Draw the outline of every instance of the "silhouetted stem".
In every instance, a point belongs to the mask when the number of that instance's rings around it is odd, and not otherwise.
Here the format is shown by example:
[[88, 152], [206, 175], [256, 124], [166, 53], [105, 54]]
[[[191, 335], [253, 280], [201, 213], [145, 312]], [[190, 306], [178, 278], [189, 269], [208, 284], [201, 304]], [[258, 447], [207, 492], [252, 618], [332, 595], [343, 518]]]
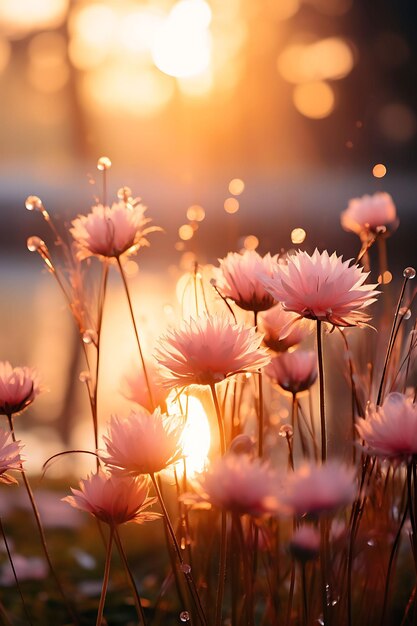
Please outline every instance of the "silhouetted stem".
[[209, 386], [211, 391], [213, 401], [215, 408], [218, 425], [219, 432], [220, 446], [222, 456], [226, 453], [226, 442], [225, 433], [222, 415], [214, 383]]
[[207, 626], [207, 622], [201, 602], [191, 571], [187, 571], [182, 555], [181, 550], [176, 537], [175, 532], [173, 527], [156, 479], [155, 478], [154, 474], [149, 474], [152, 482], [167, 525], [168, 530], [172, 540], [174, 548], [183, 572], [190, 592], [194, 602], [201, 622], [205, 626]]
[[107, 546], [105, 562], [105, 567], [103, 576], [103, 580], [101, 593], [96, 622], [96, 626], [102, 626], [104, 608], [108, 585], [111, 561], [111, 554], [113, 542], [114, 535], [114, 531], [113, 527], [110, 527], [110, 532]]
[[155, 406], [151, 388], [147, 370], [145, 363], [140, 341], [139, 335], [136, 323], [128, 286], [125, 274], [119, 257], [116, 258], [117, 262], [125, 290], [127, 298], [130, 313], [134, 330], [136, 340], [138, 348], [143, 371], [146, 383], [151, 406], [154, 408]]
[[17, 589], [21, 599], [23, 608], [29, 623], [32, 626], [32, 621], [27, 607], [24, 598], [19, 582], [8, 543], [7, 539], [2, 522], [0, 517], [0, 530], [6, 549], [7, 554], [9, 561], [13, 574]]
[[317, 320], [317, 344], [318, 362], [319, 384], [320, 408], [321, 438], [321, 457], [323, 464], [327, 458], [327, 434], [326, 429], [325, 406], [325, 398], [324, 375], [323, 359], [322, 338], [322, 330], [321, 328], [322, 324], [321, 320]]
[[[74, 623], [78, 624], [78, 620], [68, 600], [58, 577], [53, 566], [47, 545], [45, 536], [40, 516], [34, 497], [30, 484], [25, 472], [22, 467], [21, 473], [22, 477], [31, 505], [34, 515], [44, 553], [46, 559], [51, 573], [54, 579], [58, 589], [63, 599], [69, 613]], [[16, 442], [12, 415], [7, 415], [10, 429], [13, 441]]]
[[386, 577], [385, 584], [382, 613], [381, 617], [380, 626], [384, 625], [389, 594], [389, 588], [391, 579], [392, 569], [394, 563], [394, 559], [397, 552], [401, 537], [401, 533], [405, 523], [408, 510], [406, 506], [402, 518], [394, 540], [390, 554]]
[[115, 541], [122, 561], [126, 571], [133, 594], [136, 608], [139, 619], [143, 624], [145, 626], [146, 626], [146, 620], [139, 593], [131, 570], [123, 547], [117, 527], [116, 526], [114, 534]]

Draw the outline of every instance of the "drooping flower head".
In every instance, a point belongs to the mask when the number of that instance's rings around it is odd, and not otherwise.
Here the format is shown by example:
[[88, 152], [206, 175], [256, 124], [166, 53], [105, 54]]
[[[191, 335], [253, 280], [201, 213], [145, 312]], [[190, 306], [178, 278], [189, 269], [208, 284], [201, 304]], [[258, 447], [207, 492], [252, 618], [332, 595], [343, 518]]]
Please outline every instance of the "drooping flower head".
[[10, 415], [18, 413], [22, 411], [30, 405], [41, 391], [38, 374], [34, 369], [27, 367], [13, 367], [8, 361], [0, 362], [0, 414], [6, 415]]
[[295, 530], [289, 545], [290, 552], [295, 559], [304, 563], [319, 557], [320, 543], [320, 533], [315, 527], [304, 524]]
[[[135, 363], [124, 374], [122, 378], [120, 390], [122, 395], [129, 400], [144, 407], [149, 410], [153, 409], [150, 399], [146, 380], [143, 369], [139, 364]], [[162, 409], [165, 405], [168, 391], [156, 383], [156, 369], [153, 363], [146, 362], [146, 367], [151, 388], [154, 404]]]
[[180, 440], [183, 428], [183, 422], [177, 417], [172, 417], [162, 413], [157, 408], [152, 414], [143, 407], [139, 407], [126, 418], [112, 417], [109, 423], [107, 436], [103, 437], [105, 443], [106, 451], [101, 457], [106, 466], [116, 473], [131, 476], [137, 476], [143, 474], [153, 474], [162, 470], [179, 459], [182, 453], [180, 446]]
[[264, 333], [264, 337], [263, 342], [267, 347], [276, 352], [284, 352], [290, 348], [302, 342], [312, 331], [312, 321], [302, 318], [295, 313], [284, 310], [281, 304], [279, 303], [259, 315], [259, 330]]
[[110, 207], [99, 204], [92, 207], [92, 211], [87, 216], [81, 215], [72, 221], [72, 227], [70, 231], [75, 241], [78, 258], [81, 260], [93, 255], [110, 258], [133, 254], [142, 246], [147, 244], [145, 235], [155, 229], [144, 228], [149, 221], [144, 215], [146, 208], [141, 204], [119, 202], [114, 204]]
[[276, 477], [270, 469], [257, 458], [253, 459], [248, 455], [228, 453], [213, 463], [206, 472], [195, 481], [195, 494], [188, 495], [184, 498], [186, 502], [195, 503], [201, 503], [240, 515], [246, 514], [257, 516], [269, 513], [276, 508], [269, 505], [275, 490]]
[[0, 482], [8, 484], [16, 483], [17, 481], [5, 472], [13, 470], [22, 471], [22, 460], [20, 455], [20, 451], [22, 447], [19, 441], [14, 442], [10, 433], [5, 432], [4, 430], [0, 429]]
[[287, 264], [278, 265], [272, 278], [261, 278], [266, 287], [274, 297], [282, 303], [284, 309], [295, 312], [306, 318], [325, 321], [337, 326], [347, 327], [365, 324], [371, 317], [363, 310], [376, 300], [376, 296], [379, 292], [375, 291], [376, 284], [364, 284], [369, 274], [357, 265], [350, 265], [350, 260], [344, 261], [334, 253], [330, 256], [326, 250], [320, 254], [316, 248], [312, 256], [304, 251], [299, 251], [288, 257]]
[[365, 195], [359, 198], [354, 198], [350, 200], [347, 208], [341, 215], [341, 222], [342, 226], [345, 230], [353, 232], [360, 236], [370, 232], [376, 234], [378, 227], [385, 227], [387, 233], [392, 233], [398, 226], [398, 222], [395, 204], [390, 194], [383, 192], [379, 192], [372, 195]]
[[267, 276], [272, 276], [273, 270], [277, 262], [278, 257], [269, 255], [269, 253], [262, 257], [255, 250], [245, 250], [244, 254], [230, 252], [225, 258], [219, 260], [220, 268], [217, 268], [216, 277], [216, 285], [223, 296], [232, 299], [239, 307], [243, 309], [257, 312], [267, 310], [275, 304], [275, 300], [259, 280], [259, 274], [264, 274]]
[[266, 349], [260, 346], [262, 339], [262, 335], [258, 334], [254, 328], [248, 328], [239, 324], [232, 324], [227, 318], [208, 315], [185, 323], [178, 329], [173, 329], [160, 339], [155, 355], [160, 367], [160, 373], [164, 384], [169, 387], [194, 385], [213, 385], [236, 373], [244, 372], [253, 372], [266, 365], [270, 359]]
[[296, 350], [292, 352], [285, 352], [271, 359], [271, 361], [265, 369], [265, 372], [275, 384], [277, 384], [285, 390], [293, 394], [299, 393], [308, 389], [313, 385], [317, 377], [317, 354], [313, 351]]
[[381, 407], [370, 404], [366, 410], [366, 417], [358, 419], [357, 428], [360, 438], [364, 440], [366, 446], [371, 454], [399, 461], [406, 461], [417, 455], [417, 404], [413, 404], [412, 399], [400, 393], [395, 392], [387, 395]]
[[328, 513], [351, 503], [355, 498], [355, 470], [335, 461], [328, 461], [324, 464], [305, 463], [297, 470], [288, 474], [284, 486], [277, 496], [279, 502], [289, 513], [299, 516], [307, 514], [315, 516], [324, 513]]
[[115, 526], [129, 522], [133, 522], [139, 524], [156, 519], [161, 516], [156, 513], [148, 512], [147, 508], [155, 502], [157, 498], [148, 498], [149, 482], [148, 477], [123, 477], [115, 475], [110, 475], [100, 470], [96, 473], [91, 474], [87, 478], [80, 481], [78, 490], [71, 488], [72, 496], [68, 496], [62, 499], [75, 508], [89, 513], [101, 521], [110, 525]]

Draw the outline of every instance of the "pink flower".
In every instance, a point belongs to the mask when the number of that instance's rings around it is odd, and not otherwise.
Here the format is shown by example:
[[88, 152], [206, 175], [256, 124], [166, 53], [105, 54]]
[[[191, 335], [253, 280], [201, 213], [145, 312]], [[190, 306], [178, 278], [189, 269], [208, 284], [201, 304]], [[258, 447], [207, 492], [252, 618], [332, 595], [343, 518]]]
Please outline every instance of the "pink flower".
[[230, 253], [223, 259], [219, 260], [220, 266], [216, 272], [217, 286], [219, 290], [224, 297], [232, 299], [239, 307], [245, 310], [256, 311], [263, 311], [268, 309], [275, 304], [275, 300], [265, 288], [259, 280], [259, 274], [264, 274], [267, 276], [272, 276], [274, 267], [277, 263], [278, 256], [271, 257], [269, 253], [262, 257], [255, 251], [251, 250], [246, 250], [243, 254], [235, 253]]
[[81, 260], [93, 255], [105, 257], [119, 257], [124, 254], [129, 255], [135, 253], [141, 246], [148, 245], [144, 235], [156, 229], [143, 229], [150, 220], [143, 216], [146, 209], [142, 204], [133, 204], [122, 202], [114, 203], [111, 207], [100, 204], [92, 207], [92, 211], [86, 216], [81, 215], [73, 221], [70, 231], [75, 241], [77, 250], [77, 257]]
[[148, 498], [149, 481], [147, 477], [135, 478], [110, 475], [101, 471], [90, 475], [86, 479], [79, 482], [80, 489], [71, 489], [73, 495], [62, 498], [73, 507], [89, 513], [103, 522], [116, 526], [128, 522], [133, 522], [139, 524], [156, 519], [161, 516], [145, 510], [156, 501], [156, 498]]
[[377, 233], [377, 228], [381, 226], [386, 227], [388, 231], [393, 232], [398, 226], [398, 221], [396, 212], [396, 208], [391, 196], [387, 193], [383, 193], [379, 192], [372, 195], [365, 195], [359, 198], [354, 198], [350, 200], [347, 208], [341, 215], [341, 224], [344, 229], [359, 234], [369, 231], [373, 233]]
[[234, 374], [242, 372], [253, 372], [266, 365], [270, 359], [265, 348], [260, 347], [262, 336], [257, 333], [254, 328], [247, 328], [238, 324], [231, 324], [229, 320], [223, 317], [213, 317], [208, 315], [182, 324], [181, 329], [173, 330], [161, 338], [155, 356], [160, 365], [160, 374], [166, 386], [213, 385]]
[[302, 562], [306, 562], [314, 559], [318, 557], [320, 548], [320, 534], [316, 528], [308, 525], [301, 525], [294, 533], [289, 545], [290, 551], [294, 558]]
[[195, 481], [196, 494], [187, 494], [183, 499], [189, 503], [201, 503], [232, 512], [239, 515], [247, 514], [257, 516], [269, 513], [275, 509], [270, 506], [275, 489], [276, 478], [273, 472], [257, 458], [252, 460], [248, 455], [228, 453], [213, 463], [210, 468]]
[[107, 436], [103, 437], [106, 448], [106, 456], [101, 457], [104, 463], [114, 472], [129, 476], [135, 476], [143, 474], [153, 474], [162, 470], [179, 459], [182, 453], [180, 446], [183, 424], [177, 417], [171, 417], [161, 413], [157, 408], [152, 414], [143, 407], [138, 407], [137, 411], [132, 411], [127, 418], [112, 417], [109, 424]]
[[355, 473], [353, 468], [349, 468], [335, 461], [329, 461], [323, 465], [318, 465], [311, 463], [304, 463], [296, 472], [288, 474], [284, 487], [277, 495], [278, 501], [289, 513], [300, 516], [305, 514], [314, 515], [331, 512], [352, 502], [355, 498], [355, 483], [354, 479]]
[[10, 415], [18, 413], [22, 411], [32, 403], [41, 390], [40, 388], [38, 375], [35, 370], [28, 367], [19, 367], [13, 368], [9, 362], [0, 362], [0, 414], [6, 415]]
[[264, 333], [264, 343], [267, 347], [276, 352], [283, 352], [300, 343], [312, 332], [312, 322], [304, 318], [300, 318], [300, 316], [295, 313], [284, 310], [281, 304], [279, 303], [259, 316], [259, 330]]
[[364, 283], [369, 274], [365, 272], [357, 265], [349, 266], [350, 260], [344, 261], [334, 253], [330, 257], [327, 250], [320, 254], [316, 248], [312, 256], [302, 250], [289, 257], [286, 265], [278, 265], [272, 278], [260, 278], [265, 286], [275, 298], [281, 302], [284, 309], [295, 312], [306, 318], [326, 321], [336, 326], [360, 326], [365, 324], [371, 317], [364, 312], [365, 308], [374, 302], [378, 293], [375, 289], [376, 285]]
[[293, 394], [307, 390], [312, 386], [317, 377], [317, 357], [315, 352], [311, 351], [296, 350], [292, 352], [285, 352], [271, 359], [270, 364], [265, 368], [265, 372], [271, 379], [276, 384]]
[[364, 440], [370, 454], [398, 460], [407, 460], [417, 454], [417, 404], [413, 404], [412, 399], [400, 393], [395, 392], [387, 395], [381, 407], [370, 404], [366, 410], [366, 418], [359, 418], [357, 428], [360, 438]]
[[8, 471], [13, 470], [22, 471], [22, 460], [20, 456], [21, 445], [19, 441], [13, 442], [11, 434], [0, 429], [0, 482], [8, 484], [16, 483], [17, 481], [6, 473]]
[[[151, 403], [143, 369], [140, 365], [136, 363], [130, 367], [129, 371], [126, 371], [122, 379], [120, 391], [124, 397], [133, 402], [142, 406], [151, 411], [153, 407]], [[168, 391], [159, 385], [155, 384], [155, 369], [154, 365], [147, 362], [146, 365], [148, 376], [155, 405], [164, 408], [165, 404]]]

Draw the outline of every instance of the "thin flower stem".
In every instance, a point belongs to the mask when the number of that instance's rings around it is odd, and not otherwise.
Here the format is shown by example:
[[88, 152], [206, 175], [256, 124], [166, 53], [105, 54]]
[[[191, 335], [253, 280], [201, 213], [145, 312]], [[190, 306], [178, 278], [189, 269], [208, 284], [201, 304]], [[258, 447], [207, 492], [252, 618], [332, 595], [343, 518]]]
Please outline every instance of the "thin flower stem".
[[[91, 405], [94, 433], [95, 449], [98, 450], [98, 387], [99, 377], [100, 355], [100, 343], [103, 317], [105, 297], [107, 288], [108, 268], [108, 263], [106, 259], [103, 266], [101, 286], [100, 291], [97, 322], [97, 334], [96, 357], [96, 362], [94, 386]], [[100, 460], [97, 455], [97, 472], [100, 467]]]
[[[76, 624], [80, 623], [68, 600], [54, 567], [50, 556], [46, 541], [46, 539], [38, 509], [34, 497], [30, 484], [25, 472], [22, 467], [21, 473], [24, 484], [29, 498], [34, 515], [40, 538], [43, 551], [49, 567], [49, 569], [54, 579], [58, 589], [69, 613], [75, 625]], [[13, 441], [16, 442], [16, 438], [13, 423], [13, 417], [10, 413], [7, 417]]]
[[199, 594], [192, 575], [191, 572], [186, 569], [179, 545], [167, 510], [157, 481], [154, 474], [149, 474], [152, 482], [160, 505], [163, 513], [172, 542], [182, 570], [184, 574], [190, 593], [196, 606], [199, 619], [204, 626], [207, 626], [207, 622]]
[[385, 384], [385, 380], [388, 368], [389, 361], [391, 356], [394, 343], [396, 324], [398, 317], [407, 282], [409, 277], [405, 277], [402, 286], [395, 313], [390, 335], [387, 348], [383, 369], [376, 402], [377, 406], [380, 406], [383, 395], [384, 388]]
[[308, 605], [307, 583], [306, 574], [306, 564], [303, 562], [301, 565], [301, 586], [303, 602], [303, 620], [304, 626], [307, 626], [309, 622]]
[[286, 623], [285, 621], [286, 626], [290, 626], [291, 622], [291, 618], [293, 602], [294, 595], [295, 579], [295, 565], [293, 561], [291, 568], [291, 574], [289, 594], [288, 601], [286, 617]]
[[114, 534], [114, 528], [110, 525], [110, 532], [108, 541], [107, 546], [105, 562], [105, 567], [103, 576], [103, 580], [101, 593], [96, 622], [96, 626], [102, 626], [104, 608], [108, 585], [111, 561], [111, 556]]
[[388, 602], [389, 592], [389, 588], [391, 580], [392, 572], [394, 561], [399, 545], [401, 537], [401, 533], [405, 523], [407, 516], [408, 510], [406, 506], [398, 529], [391, 549], [385, 582], [382, 613], [381, 616], [380, 626], [384, 626], [386, 613]]
[[233, 516], [234, 527], [238, 537], [240, 545], [245, 589], [246, 618], [245, 624], [248, 626], [254, 626], [254, 614], [253, 591], [253, 580], [250, 575], [250, 566], [248, 556], [248, 552], [244, 536], [240, 517], [237, 515]]
[[143, 623], [143, 626], [147, 624], [140, 596], [135, 582], [134, 577], [129, 565], [121, 540], [117, 526], [114, 531], [114, 536], [116, 545], [127, 574], [128, 578], [133, 594], [136, 608], [139, 619], [139, 621]]
[[217, 419], [219, 432], [221, 455], [223, 456], [226, 451], [226, 440], [223, 419], [214, 383], [210, 387], [212, 397], [215, 408]]
[[138, 331], [136, 323], [132, 304], [129, 290], [125, 273], [119, 257], [116, 258], [116, 259], [126, 294], [130, 313], [131, 317], [139, 353], [143, 371], [146, 383], [151, 406], [154, 408], [155, 406], [147, 370], [142, 350]]
[[323, 620], [326, 626], [330, 626], [331, 623], [330, 618], [330, 609], [328, 600], [330, 591], [329, 572], [329, 556], [328, 552], [329, 546], [329, 533], [328, 522], [326, 518], [322, 517], [320, 520], [320, 536], [321, 534], [320, 548], [321, 584], [322, 600]]
[[326, 428], [325, 405], [324, 369], [323, 364], [322, 334], [322, 324], [321, 320], [317, 320], [317, 345], [318, 361], [319, 383], [320, 407], [321, 438], [321, 457], [323, 464], [327, 459], [327, 435]]
[[0, 519], [0, 530], [5, 546], [10, 565], [12, 570], [17, 589], [21, 599], [23, 608], [28, 621], [31, 626], [33, 623], [31, 617], [24, 599], [23, 593], [22, 591], [14, 565], [12, 557], [3, 525], [1, 518]]
[[264, 421], [263, 398], [263, 381], [262, 372], [260, 371], [258, 372], [259, 390], [259, 398], [258, 421], [258, 455], [261, 459], [263, 455], [263, 441]]

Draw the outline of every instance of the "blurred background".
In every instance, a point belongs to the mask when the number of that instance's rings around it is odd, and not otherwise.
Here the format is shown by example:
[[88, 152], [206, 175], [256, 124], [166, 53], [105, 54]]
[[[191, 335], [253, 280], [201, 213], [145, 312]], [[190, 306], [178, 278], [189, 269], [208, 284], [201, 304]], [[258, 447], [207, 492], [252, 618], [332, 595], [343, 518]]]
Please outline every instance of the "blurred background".
[[[166, 326], [176, 281], [193, 260], [211, 264], [230, 250], [254, 247], [262, 253], [300, 245], [311, 252], [315, 246], [355, 257], [359, 245], [355, 236], [340, 229], [340, 214], [352, 197], [383, 190], [392, 194], [400, 216], [400, 229], [388, 242], [390, 268], [395, 278], [406, 265], [416, 264], [417, 122], [416, 3], [409, 0], [118, 0], [0, 0], [0, 217], [1, 359], [38, 367], [49, 389], [31, 410], [32, 423], [21, 417], [39, 457], [33, 466], [62, 447], [62, 432], [51, 427], [68, 419], [82, 430], [84, 406], [76, 385], [67, 382], [82, 366], [71, 346], [76, 340], [60, 294], [38, 259], [26, 251], [26, 237], [37, 233], [52, 242], [40, 215], [23, 209], [26, 195], [37, 194], [61, 229], [78, 213], [86, 212], [101, 189], [95, 162], [103, 154], [112, 159], [108, 188], [115, 197], [118, 188], [127, 185], [142, 198], [154, 223], [163, 227], [166, 233], [153, 235], [151, 248], [142, 251], [131, 271], [139, 317], [146, 336], [157, 336]], [[114, 356], [103, 373], [107, 396], [103, 419], [119, 407], [119, 378], [134, 347], [119, 279], [115, 273], [112, 280], [113, 297], [107, 318], [119, 323], [103, 349]]]

